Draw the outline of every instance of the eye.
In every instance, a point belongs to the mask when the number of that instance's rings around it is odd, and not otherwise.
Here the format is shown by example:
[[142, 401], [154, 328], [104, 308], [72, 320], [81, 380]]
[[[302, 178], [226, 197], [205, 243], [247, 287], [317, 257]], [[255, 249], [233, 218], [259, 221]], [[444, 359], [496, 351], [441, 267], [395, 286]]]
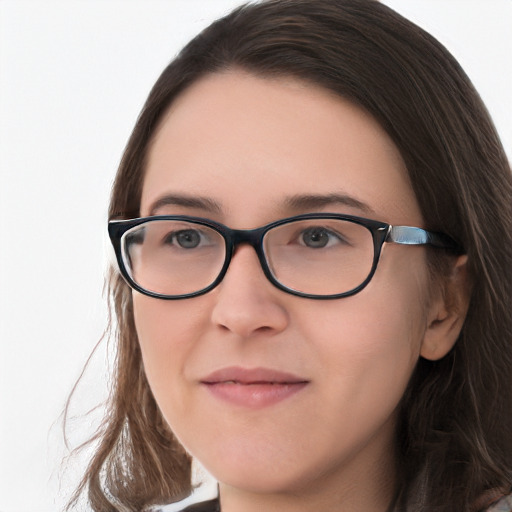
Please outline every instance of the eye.
[[193, 249], [198, 247], [201, 243], [204, 237], [198, 230], [194, 229], [183, 229], [185, 230], [176, 231], [168, 234], [163, 242], [174, 245], [178, 245], [182, 248], [187, 249]]
[[338, 242], [342, 242], [344, 240], [334, 232], [326, 228], [318, 226], [319, 227], [314, 226], [307, 229], [302, 232], [300, 236], [300, 242], [306, 246], [312, 248], [322, 248], [330, 246]]

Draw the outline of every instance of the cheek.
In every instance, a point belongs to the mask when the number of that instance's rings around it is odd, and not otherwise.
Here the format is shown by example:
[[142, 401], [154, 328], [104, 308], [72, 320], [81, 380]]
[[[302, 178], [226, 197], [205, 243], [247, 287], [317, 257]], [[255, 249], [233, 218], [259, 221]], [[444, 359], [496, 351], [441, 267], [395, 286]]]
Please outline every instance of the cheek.
[[[343, 384], [340, 389], [346, 389], [345, 383], [349, 382], [351, 386], [350, 392], [353, 397], [360, 396], [370, 399], [385, 395], [389, 396], [390, 391], [397, 399], [405, 387], [419, 356], [422, 334], [419, 322], [414, 327], [404, 308], [408, 306], [394, 303], [392, 307], [375, 308], [363, 316], [359, 307], [354, 309], [347, 305], [345, 312], [337, 318], [337, 325], [332, 325], [324, 330], [319, 342], [324, 348], [317, 354], [321, 354], [320, 367], [329, 368], [329, 379], [338, 384]], [[323, 312], [328, 316], [328, 312]]]
[[133, 291], [134, 319], [146, 375], [154, 396], [166, 419], [170, 410], [182, 407], [186, 399], [181, 388], [185, 363], [194, 344], [192, 340], [197, 339], [202, 325], [200, 309], [184, 301], [165, 301], [144, 296]]
[[[312, 321], [303, 329], [308, 331], [307, 337], [318, 340], [319, 367], [325, 369], [325, 379], [333, 383], [331, 387], [334, 401], [339, 390], [344, 390], [362, 415], [380, 409], [384, 415], [394, 409], [401, 398], [418, 359], [426, 327], [426, 276], [423, 272], [399, 273], [381, 273], [359, 294], [339, 301], [323, 304], [304, 313], [316, 319], [315, 328], [311, 329]], [[386, 280], [386, 275], [393, 276]]]

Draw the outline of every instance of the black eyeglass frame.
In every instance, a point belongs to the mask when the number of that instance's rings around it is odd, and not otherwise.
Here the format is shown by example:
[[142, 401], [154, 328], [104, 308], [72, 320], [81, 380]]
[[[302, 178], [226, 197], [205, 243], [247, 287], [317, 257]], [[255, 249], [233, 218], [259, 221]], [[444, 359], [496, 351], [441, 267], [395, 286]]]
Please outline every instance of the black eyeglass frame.
[[[367, 286], [375, 273], [384, 243], [395, 243], [407, 245], [427, 245], [448, 250], [459, 255], [464, 252], [457, 242], [444, 233], [432, 232], [417, 227], [405, 226], [393, 226], [387, 223], [356, 216], [333, 213], [308, 213], [281, 219], [255, 229], [243, 230], [232, 229], [222, 224], [205, 218], [182, 215], [162, 215], [123, 220], [111, 220], [108, 224], [108, 233], [113, 246], [121, 275], [132, 288], [147, 296], [167, 300], [185, 299], [202, 295], [212, 290], [223, 280], [237, 246], [241, 244], [249, 244], [254, 248], [264, 273], [268, 280], [279, 289], [296, 296], [314, 299], [336, 299], [354, 295]], [[276, 279], [271, 272], [266, 259], [263, 244], [263, 238], [268, 231], [278, 226], [298, 221], [315, 219], [336, 219], [356, 223], [369, 230], [373, 238], [374, 254], [371, 270], [365, 280], [358, 286], [346, 292], [330, 295], [320, 295], [304, 293], [285, 286]], [[198, 291], [180, 295], [169, 295], [161, 294], [144, 289], [133, 280], [125, 265], [122, 247], [122, 237], [129, 230], [144, 223], [163, 220], [182, 221], [209, 227], [219, 233], [225, 241], [225, 261], [216, 279], [208, 286]]]

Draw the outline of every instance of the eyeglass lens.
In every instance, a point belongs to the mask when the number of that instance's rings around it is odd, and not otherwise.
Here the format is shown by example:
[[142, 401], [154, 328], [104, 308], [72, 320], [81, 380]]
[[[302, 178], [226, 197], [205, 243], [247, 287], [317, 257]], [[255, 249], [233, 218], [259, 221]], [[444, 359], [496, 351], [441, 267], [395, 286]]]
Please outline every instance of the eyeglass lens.
[[[352, 221], [336, 219], [309, 219], [290, 222], [276, 226], [266, 232], [263, 239], [263, 248], [268, 267], [275, 280], [287, 288], [303, 293], [315, 295], [333, 295], [351, 291], [365, 281], [372, 268], [374, 253], [372, 233], [365, 227]], [[141, 288], [157, 294], [173, 296], [190, 294], [205, 289], [216, 280], [224, 265], [226, 256], [226, 243], [223, 236], [213, 228], [188, 221], [154, 219], [131, 229], [123, 235], [122, 244], [124, 262], [131, 277]]]

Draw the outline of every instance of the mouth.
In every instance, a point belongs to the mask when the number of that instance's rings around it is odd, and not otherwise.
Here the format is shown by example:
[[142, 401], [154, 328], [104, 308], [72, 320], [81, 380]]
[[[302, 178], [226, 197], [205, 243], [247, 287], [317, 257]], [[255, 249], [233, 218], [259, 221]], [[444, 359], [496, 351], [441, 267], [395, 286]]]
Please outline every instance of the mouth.
[[291, 397], [306, 387], [310, 381], [301, 377], [288, 373], [265, 368], [246, 369], [238, 367], [229, 367], [214, 372], [201, 380], [201, 384], [216, 398], [233, 405], [251, 408], [260, 408], [276, 404]]

